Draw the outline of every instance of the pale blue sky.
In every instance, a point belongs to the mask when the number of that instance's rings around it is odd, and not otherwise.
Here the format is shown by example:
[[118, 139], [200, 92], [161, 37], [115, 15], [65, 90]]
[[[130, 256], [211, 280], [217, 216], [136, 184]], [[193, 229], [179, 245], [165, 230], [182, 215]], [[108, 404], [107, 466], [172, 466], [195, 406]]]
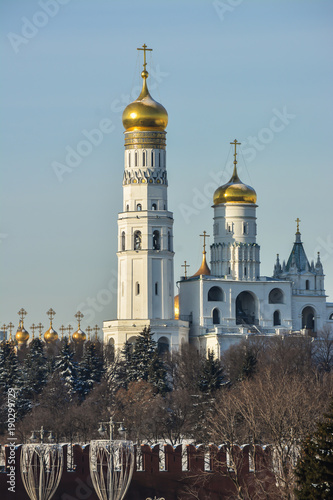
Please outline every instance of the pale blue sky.
[[[320, 249], [326, 276], [326, 290], [333, 302], [333, 244], [331, 138], [332, 132], [332, 37], [333, 3], [328, 0], [248, 1], [232, 0], [214, 1], [54, 0], [2, 0], [0, 5], [2, 77], [1, 94], [1, 215], [0, 234], [1, 272], [0, 323], [18, 323], [17, 311], [23, 306], [28, 312], [26, 327], [40, 321], [47, 327], [46, 311], [51, 307], [56, 311], [55, 327], [72, 322], [79, 306], [86, 315], [81, 326], [98, 324], [115, 317], [116, 222], [122, 203], [123, 146], [122, 107], [137, 96], [140, 83], [141, 60], [136, 49], [144, 43], [153, 48], [149, 84], [153, 97], [168, 109], [167, 162], [169, 185], [169, 206], [175, 215], [175, 279], [179, 277], [184, 259], [190, 263], [190, 274], [200, 267], [202, 244], [198, 236], [204, 229], [212, 235], [212, 191], [229, 176], [230, 142], [236, 137], [244, 146], [244, 162], [240, 157], [240, 178], [257, 190], [258, 241], [261, 246], [261, 275], [271, 275], [277, 252], [283, 260], [288, 258], [294, 238], [296, 217], [300, 217], [302, 238], [310, 261]], [[112, 128], [73, 171], [64, 173], [60, 183], [52, 166], [56, 162], [65, 163], [66, 147], [75, 149], [84, 136], [82, 131], [95, 129], [105, 118], [112, 121]]]

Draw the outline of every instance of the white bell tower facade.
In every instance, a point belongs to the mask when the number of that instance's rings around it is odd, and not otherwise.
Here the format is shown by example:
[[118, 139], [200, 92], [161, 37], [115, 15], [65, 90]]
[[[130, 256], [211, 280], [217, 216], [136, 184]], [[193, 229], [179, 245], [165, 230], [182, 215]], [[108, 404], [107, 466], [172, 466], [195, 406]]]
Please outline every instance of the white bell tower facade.
[[125, 149], [123, 187], [123, 209], [118, 215], [118, 273], [117, 320], [107, 321], [103, 323], [104, 341], [113, 343], [116, 348], [121, 348], [126, 341], [131, 340], [146, 326], [150, 326], [156, 341], [163, 338], [164, 347], [167, 343], [170, 348], [178, 348], [181, 341], [188, 341], [188, 323], [174, 319], [174, 289], [173, 214], [168, 210], [167, 189], [168, 185], [166, 166], [166, 128], [168, 121], [167, 110], [150, 96], [147, 85], [146, 56], [147, 46], [143, 45], [144, 53], [144, 68], [141, 74], [143, 81], [142, 91], [137, 99], [126, 107], [123, 114], [123, 123], [125, 130]]
[[118, 319], [169, 319], [173, 317], [173, 284], [174, 280], [173, 263], [173, 214], [168, 211], [167, 200], [166, 144], [166, 131], [134, 131], [125, 132], [125, 168], [123, 180], [123, 211], [118, 216]]

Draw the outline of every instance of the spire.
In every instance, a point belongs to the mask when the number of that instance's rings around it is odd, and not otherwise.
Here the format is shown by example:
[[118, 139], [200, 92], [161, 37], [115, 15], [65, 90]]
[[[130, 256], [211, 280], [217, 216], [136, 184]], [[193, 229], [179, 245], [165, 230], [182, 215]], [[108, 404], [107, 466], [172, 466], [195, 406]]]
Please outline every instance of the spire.
[[320, 253], [318, 250], [317, 255], [317, 261], [315, 266], [315, 270], [317, 274], [323, 274], [323, 268], [320, 258]]
[[298, 217], [295, 221], [297, 225], [296, 229], [295, 240], [292, 250], [286, 265], [286, 271], [289, 271], [290, 267], [295, 266], [298, 272], [306, 271], [310, 269], [310, 266], [301, 240], [301, 236], [299, 224], [301, 221]]
[[273, 272], [274, 277], [278, 277], [282, 272], [282, 269], [279, 258], [279, 254], [277, 254], [276, 262], [274, 268], [274, 274]]
[[201, 265], [199, 269], [192, 277], [203, 275], [210, 275], [211, 273], [206, 261], [206, 238], [210, 237], [211, 236], [207, 234], [206, 231], [203, 231], [203, 234], [199, 236], [204, 238], [203, 247], [203, 254], [202, 261]]

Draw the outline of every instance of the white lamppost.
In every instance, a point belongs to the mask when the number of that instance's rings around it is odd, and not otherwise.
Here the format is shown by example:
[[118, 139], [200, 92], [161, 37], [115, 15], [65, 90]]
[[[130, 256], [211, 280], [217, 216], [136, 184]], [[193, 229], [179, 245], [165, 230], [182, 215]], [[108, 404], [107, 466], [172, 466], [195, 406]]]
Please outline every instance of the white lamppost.
[[134, 466], [134, 447], [133, 442], [125, 440], [113, 440], [115, 424], [121, 424], [117, 432], [126, 436], [126, 432], [123, 426], [122, 422], [114, 422], [112, 416], [108, 422], [100, 422], [100, 426], [98, 430], [101, 435], [106, 435], [107, 429], [105, 426], [109, 426], [109, 439], [99, 440], [94, 440], [90, 442], [90, 472], [93, 485], [100, 500], [122, 500], [126, 493], [132, 477]]
[[[30, 439], [30, 443], [22, 445], [20, 467], [22, 480], [27, 493], [31, 500], [50, 500], [54, 494], [59, 484], [63, 470], [63, 448], [58, 444], [54, 444], [54, 439], [52, 431], [45, 431], [43, 425], [39, 431], [32, 431], [32, 435]], [[46, 432], [50, 432], [48, 439], [50, 443], [44, 443], [44, 436]], [[37, 443], [36, 433], [40, 433], [40, 443]]]

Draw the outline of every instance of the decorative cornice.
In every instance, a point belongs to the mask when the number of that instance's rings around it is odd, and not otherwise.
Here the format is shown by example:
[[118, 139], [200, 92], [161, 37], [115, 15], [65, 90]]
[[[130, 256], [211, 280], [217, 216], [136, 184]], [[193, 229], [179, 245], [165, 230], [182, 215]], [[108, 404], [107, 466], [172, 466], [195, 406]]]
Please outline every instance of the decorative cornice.
[[125, 149], [144, 149], [142, 148], [151, 149], [166, 149], [166, 132], [158, 131], [160, 132], [152, 131], [132, 131], [130, 132], [125, 132]]

